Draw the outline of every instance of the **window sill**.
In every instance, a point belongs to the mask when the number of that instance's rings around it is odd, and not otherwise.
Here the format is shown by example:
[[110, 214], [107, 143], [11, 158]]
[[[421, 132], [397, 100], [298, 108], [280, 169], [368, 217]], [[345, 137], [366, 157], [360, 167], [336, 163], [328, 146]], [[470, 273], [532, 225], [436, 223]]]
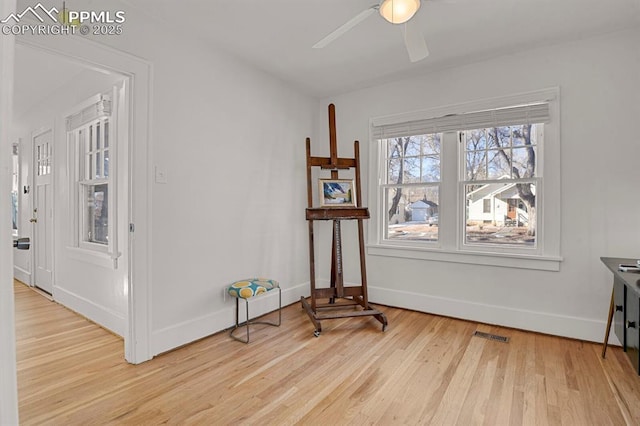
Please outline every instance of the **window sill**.
[[402, 258], [458, 263], [504, 267], [548, 271], [559, 271], [562, 257], [517, 255], [483, 252], [454, 251], [439, 249], [431, 249], [402, 246], [375, 244], [369, 244], [367, 247], [367, 254], [375, 256], [382, 256]]
[[115, 269], [115, 260], [109, 253], [90, 250], [74, 247], [67, 247], [67, 251], [70, 258], [83, 262], [88, 263], [110, 269]]

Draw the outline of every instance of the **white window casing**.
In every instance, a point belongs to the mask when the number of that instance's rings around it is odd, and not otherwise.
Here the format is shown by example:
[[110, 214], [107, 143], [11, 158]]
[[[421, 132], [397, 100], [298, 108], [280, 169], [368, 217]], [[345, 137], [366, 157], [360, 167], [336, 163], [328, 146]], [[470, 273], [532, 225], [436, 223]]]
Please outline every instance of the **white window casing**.
[[[559, 87], [532, 92], [376, 118], [370, 120], [370, 137], [372, 145], [370, 151], [370, 207], [372, 218], [369, 222], [369, 235], [368, 254], [375, 255], [534, 269], [557, 271], [561, 262], [560, 249], [560, 136]], [[461, 131], [485, 128], [529, 124], [535, 124], [540, 134], [536, 135], [540, 142], [536, 147], [536, 176], [520, 180], [513, 178], [509, 182], [532, 182], [535, 186], [535, 201], [537, 221], [535, 244], [531, 247], [521, 247], [474, 244], [468, 244], [465, 239], [466, 213], [465, 181], [464, 170], [464, 145], [458, 136]], [[439, 202], [439, 230], [437, 242], [407, 241], [396, 241], [386, 238], [387, 226], [384, 195], [386, 179], [386, 139], [391, 138], [442, 132]], [[498, 183], [502, 181], [485, 179], [482, 183]]]
[[[72, 257], [95, 264], [113, 268], [118, 255], [116, 224], [116, 207], [115, 203], [117, 199], [115, 178], [116, 174], [117, 142], [116, 115], [113, 111], [111, 95], [105, 94], [98, 94], [79, 105], [66, 118], [70, 195], [70, 219], [72, 233], [68, 247], [69, 252]], [[96, 231], [96, 216], [91, 214], [95, 210], [99, 210], [106, 206], [106, 217], [100, 231]], [[88, 195], [93, 189], [93, 198]], [[89, 201], [93, 203], [91, 209]], [[98, 196], [104, 197], [98, 200]]]

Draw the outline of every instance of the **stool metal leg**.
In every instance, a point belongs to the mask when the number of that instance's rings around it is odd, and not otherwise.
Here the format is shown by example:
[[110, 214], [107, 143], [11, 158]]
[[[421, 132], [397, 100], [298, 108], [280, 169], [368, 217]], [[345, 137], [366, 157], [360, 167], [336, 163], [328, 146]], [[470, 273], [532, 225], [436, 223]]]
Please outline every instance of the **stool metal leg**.
[[249, 308], [248, 299], [245, 299], [246, 309], [246, 321], [245, 325], [246, 329], [246, 334], [247, 338], [246, 339], [246, 343], [249, 343], [249, 317], [250, 319], [249, 312]]
[[238, 328], [239, 324], [239, 302], [237, 297], [236, 299], [236, 310], [235, 315], [235, 328]]
[[281, 300], [281, 289], [282, 288], [278, 287], [279, 297], [279, 318], [277, 326], [280, 326], [281, 324], [282, 309]]
[[245, 298], [246, 312], [246, 320], [244, 323], [246, 330], [246, 341], [234, 335], [234, 333], [241, 325], [239, 322], [239, 298], [236, 298], [236, 306], [235, 325], [233, 329], [231, 330], [230, 335], [234, 339], [244, 343], [249, 343], [250, 337], [249, 325], [257, 324], [261, 324], [275, 326], [280, 327], [282, 320], [281, 287], [277, 287], [279, 296], [278, 319], [277, 323], [273, 322], [263, 321], [250, 321], [249, 308], [248, 298]]

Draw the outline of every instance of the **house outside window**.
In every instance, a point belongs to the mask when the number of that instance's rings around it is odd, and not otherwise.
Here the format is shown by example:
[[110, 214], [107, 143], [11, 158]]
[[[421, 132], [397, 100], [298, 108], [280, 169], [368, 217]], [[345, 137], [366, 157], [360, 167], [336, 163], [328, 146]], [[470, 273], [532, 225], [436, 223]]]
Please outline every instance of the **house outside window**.
[[385, 211], [387, 217], [386, 238], [392, 240], [438, 241], [438, 227], [433, 228], [425, 225], [430, 218], [437, 214], [437, 208], [439, 203], [440, 163], [440, 154], [441, 134], [423, 134], [389, 139], [386, 143], [387, 159], [386, 175], [384, 187]]
[[483, 200], [483, 212], [484, 214], [491, 213], [491, 199], [485, 198]]
[[[386, 255], [555, 270], [559, 269], [559, 186], [555, 179], [559, 180], [559, 142], [558, 89], [551, 89], [527, 94], [460, 105], [436, 110], [372, 119], [372, 139], [377, 149], [372, 149], [372, 180], [380, 183], [372, 188], [371, 199], [376, 213], [370, 224], [369, 254]], [[553, 181], [545, 186], [545, 178]]]
[[537, 184], [536, 167], [536, 149], [543, 139], [543, 123], [536, 123], [466, 130], [459, 133], [461, 144], [460, 152], [463, 156], [465, 201], [467, 205], [465, 223], [465, 244], [535, 247], [538, 224], [536, 213], [536, 192]]

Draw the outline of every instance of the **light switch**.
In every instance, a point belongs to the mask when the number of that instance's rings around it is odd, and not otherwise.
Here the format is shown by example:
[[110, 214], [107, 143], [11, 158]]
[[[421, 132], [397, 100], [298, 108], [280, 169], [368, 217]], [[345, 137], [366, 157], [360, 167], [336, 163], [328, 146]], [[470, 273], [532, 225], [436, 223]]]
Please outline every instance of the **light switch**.
[[159, 166], [155, 166], [155, 182], [161, 184], [166, 184], [167, 182], [167, 173], [165, 169]]

